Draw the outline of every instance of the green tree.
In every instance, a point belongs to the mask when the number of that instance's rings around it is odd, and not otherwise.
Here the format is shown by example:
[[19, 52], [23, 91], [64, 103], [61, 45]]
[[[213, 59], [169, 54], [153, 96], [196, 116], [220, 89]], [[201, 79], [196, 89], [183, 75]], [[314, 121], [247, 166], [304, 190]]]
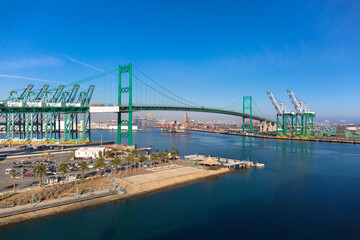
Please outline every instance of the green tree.
[[179, 155], [179, 149], [178, 151], [177, 147], [172, 147], [171, 150], [172, 150], [171, 154], [174, 158], [175, 157]]
[[176, 160], [176, 158], [178, 155], [178, 149], [176, 147], [172, 147], [172, 150], [171, 155], [174, 160]]
[[98, 158], [101, 159], [103, 158], [103, 153], [104, 152], [100, 151], [98, 153]]
[[16, 192], [16, 178], [20, 173], [16, 171], [11, 171], [9, 174], [13, 182], [13, 191]]
[[115, 174], [117, 173], [117, 169], [121, 164], [121, 162], [119, 158], [117, 157], [115, 157], [111, 162], [111, 164], [110, 162], [112, 168], [114, 168], [115, 172], [114, 170]]
[[70, 153], [71, 157], [75, 158], [75, 150], [72, 150]]
[[110, 158], [112, 157], [112, 151], [109, 150], [105, 152], [105, 157]]
[[155, 164], [157, 162], [158, 158], [158, 154], [154, 153], [152, 153], [150, 157], [152, 163]]
[[80, 162], [79, 167], [82, 172], [82, 179], [84, 179], [84, 174], [85, 170], [88, 170], [89, 168], [87, 162], [84, 160]]
[[159, 152], [158, 155], [158, 157], [161, 163], [164, 161], [166, 161], [167, 153], [163, 152]]
[[143, 163], [147, 161], [147, 157], [145, 155], [141, 154], [139, 158], [140, 163]]
[[40, 187], [42, 186], [42, 177], [47, 175], [47, 166], [46, 166], [42, 164], [36, 164], [34, 167], [33, 173], [34, 177], [39, 177]]
[[69, 166], [65, 163], [61, 163], [57, 169], [57, 170], [58, 173], [62, 173], [63, 179], [62, 177], [64, 183], [65, 181], [65, 174], [69, 172], [70, 171]]
[[105, 163], [103, 158], [99, 158], [96, 162], [95, 167], [95, 169], [99, 169], [100, 171], [103, 170], [105, 171], [107, 168], [106, 164]]

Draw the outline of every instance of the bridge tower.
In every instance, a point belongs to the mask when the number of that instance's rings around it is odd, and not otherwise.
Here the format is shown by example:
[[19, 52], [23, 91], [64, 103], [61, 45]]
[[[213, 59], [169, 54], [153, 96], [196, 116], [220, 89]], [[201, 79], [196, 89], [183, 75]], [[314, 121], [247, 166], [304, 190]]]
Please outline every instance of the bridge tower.
[[[250, 127], [250, 133], [252, 133], [252, 124], [253, 126], [252, 119], [252, 96], [244, 96], [243, 99], [243, 113], [245, 114], [247, 109], [248, 111], [249, 109], [249, 113], [250, 117], [249, 119]], [[245, 117], [243, 117], [243, 132], [245, 132]]]
[[[128, 145], [132, 145], [133, 144], [132, 137], [132, 115], [133, 111], [132, 106], [132, 64], [130, 63], [129, 65], [121, 66], [119, 66], [118, 71], [118, 104], [121, 109], [123, 101], [121, 100], [123, 100], [122, 96], [128, 97], [128, 120], [122, 120], [121, 115], [122, 117], [122, 111], [118, 111], [117, 133], [117, 144], [121, 144], [122, 137], [123, 138], [127, 138], [128, 140]], [[122, 75], [126, 73], [128, 73], [128, 83], [123, 86], [122, 81]], [[121, 126], [128, 126], [128, 131], [126, 132], [121, 132]], [[125, 80], [124, 83], [126, 82]]]

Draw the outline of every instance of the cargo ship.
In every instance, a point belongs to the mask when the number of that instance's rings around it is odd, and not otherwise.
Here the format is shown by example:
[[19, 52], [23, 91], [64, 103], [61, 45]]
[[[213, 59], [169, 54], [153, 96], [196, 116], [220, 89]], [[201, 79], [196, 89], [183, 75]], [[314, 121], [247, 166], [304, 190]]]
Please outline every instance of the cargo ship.
[[164, 132], [175, 133], [184, 133], [185, 131], [185, 127], [182, 123], [178, 123], [176, 120], [172, 123], [165, 124], [161, 126], [160, 130]]

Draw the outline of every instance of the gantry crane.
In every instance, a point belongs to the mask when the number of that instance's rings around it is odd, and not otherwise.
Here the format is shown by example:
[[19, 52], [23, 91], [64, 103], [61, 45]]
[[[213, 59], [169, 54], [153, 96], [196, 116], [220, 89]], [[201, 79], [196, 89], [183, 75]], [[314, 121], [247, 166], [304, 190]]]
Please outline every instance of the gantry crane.
[[[298, 136], [302, 136], [307, 137], [308, 135], [308, 129], [310, 128], [311, 132], [313, 128], [313, 120], [315, 116], [315, 112], [310, 110], [307, 106], [303, 101], [298, 101], [292, 91], [293, 90], [287, 89], [287, 92], [291, 101], [293, 104], [296, 111], [295, 122], [295, 135]], [[299, 121], [300, 123], [300, 131], [298, 131], [298, 127]], [[300, 118], [300, 121], [299, 120], [298, 118]]]
[[[90, 85], [89, 89], [78, 94], [80, 85], [76, 84], [72, 86], [71, 91], [65, 91], [65, 86], [61, 85], [54, 89], [50, 89], [48, 84], [43, 85], [41, 89], [33, 90], [34, 85], [30, 84], [21, 92], [18, 90], [12, 90], [5, 100], [1, 100], [0, 103], [9, 109], [9, 112], [0, 114], [0, 117], [4, 118], [6, 122], [1, 122], [0, 125], [5, 125], [6, 137], [6, 141], [37, 141], [67, 141], [71, 142], [84, 141], [86, 138], [85, 131], [89, 134], [90, 124], [90, 115], [86, 107], [88, 107], [94, 91], [95, 85]], [[78, 118], [82, 113], [82, 128], [77, 126], [79, 123]], [[78, 136], [78, 129], [82, 129], [83, 133], [81, 137]]]
[[[287, 136], [287, 135], [289, 129], [292, 135], [293, 133], [293, 122], [295, 114], [295, 113], [289, 110], [286, 105], [282, 102], [278, 103], [272, 93], [268, 91], [267, 94], [269, 98], [274, 106], [277, 113], [276, 126], [276, 135], [279, 135], [279, 126], [281, 123], [282, 131], [283, 136]], [[282, 118], [280, 123], [279, 118]]]

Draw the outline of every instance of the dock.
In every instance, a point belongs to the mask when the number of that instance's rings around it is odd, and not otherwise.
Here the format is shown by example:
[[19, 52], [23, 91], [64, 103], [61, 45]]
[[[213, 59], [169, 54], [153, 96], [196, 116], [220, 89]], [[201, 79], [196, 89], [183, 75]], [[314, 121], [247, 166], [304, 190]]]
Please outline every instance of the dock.
[[[227, 168], [236, 169], [244, 169], [254, 167], [264, 167], [265, 165], [266, 164], [251, 161], [247, 160], [241, 160], [231, 159], [225, 158], [215, 157], [212, 159], [216, 161]], [[196, 154], [197, 155], [193, 155], [185, 156], [184, 160], [189, 160], [195, 162], [200, 162], [206, 159], [208, 156]]]
[[229, 159], [225, 159], [221, 158], [217, 160], [225, 166], [225, 167], [230, 168], [236, 169], [245, 168], [250, 168], [255, 166], [254, 162], [250, 161], [239, 160]]

